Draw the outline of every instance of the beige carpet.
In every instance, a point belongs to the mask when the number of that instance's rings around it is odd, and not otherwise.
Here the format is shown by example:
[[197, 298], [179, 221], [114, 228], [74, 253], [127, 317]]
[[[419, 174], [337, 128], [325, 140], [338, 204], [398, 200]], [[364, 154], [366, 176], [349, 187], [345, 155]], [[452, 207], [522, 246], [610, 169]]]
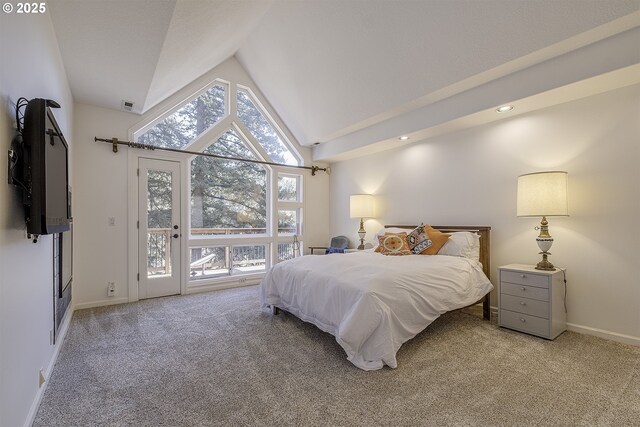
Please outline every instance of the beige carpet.
[[640, 349], [568, 331], [552, 342], [502, 329], [475, 316], [460, 312], [445, 315], [400, 349], [397, 368], [366, 372], [352, 366], [333, 337], [287, 314], [274, 317], [259, 310], [257, 286], [202, 294], [149, 300], [138, 303], [85, 310], [76, 312], [38, 412], [34, 426], [211, 426], [218, 425], [349, 426], [542, 425], [557, 426], [596, 425], [611, 426], [640, 425]]

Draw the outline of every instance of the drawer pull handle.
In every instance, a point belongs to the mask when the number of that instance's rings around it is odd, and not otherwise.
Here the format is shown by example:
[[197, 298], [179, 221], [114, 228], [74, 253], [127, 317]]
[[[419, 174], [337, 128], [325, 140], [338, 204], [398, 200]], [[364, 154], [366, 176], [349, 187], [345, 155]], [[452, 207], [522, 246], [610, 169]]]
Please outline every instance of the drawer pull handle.
[[526, 287], [521, 287], [522, 292], [523, 291], [526, 291]]
[[525, 274], [521, 274], [520, 276], [521, 278], [525, 278], [527, 276]]
[[523, 323], [527, 322], [526, 321], [526, 319], [522, 318], [520, 318], [520, 321]]
[[521, 301], [520, 304], [522, 306], [526, 306], [526, 303]]

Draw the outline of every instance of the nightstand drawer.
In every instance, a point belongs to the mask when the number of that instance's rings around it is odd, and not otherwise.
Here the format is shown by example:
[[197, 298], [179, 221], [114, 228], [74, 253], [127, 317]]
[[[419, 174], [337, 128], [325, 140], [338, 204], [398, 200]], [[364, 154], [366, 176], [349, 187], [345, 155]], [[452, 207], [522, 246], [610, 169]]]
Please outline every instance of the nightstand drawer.
[[543, 318], [549, 318], [549, 304], [545, 301], [539, 301], [527, 298], [503, 294], [501, 294], [501, 298], [500, 307], [507, 310]]
[[549, 280], [548, 276], [529, 273], [527, 272], [519, 272], [502, 270], [501, 273], [500, 280], [516, 284], [520, 284], [537, 287], [545, 288], [549, 288]]
[[537, 317], [501, 309], [499, 316], [500, 326], [513, 329], [542, 337], [549, 338], [549, 320]]
[[500, 287], [500, 292], [504, 294], [516, 296], [533, 299], [541, 301], [549, 301], [549, 293], [548, 289], [544, 288], [529, 286], [513, 284], [514, 283], [501, 282]]

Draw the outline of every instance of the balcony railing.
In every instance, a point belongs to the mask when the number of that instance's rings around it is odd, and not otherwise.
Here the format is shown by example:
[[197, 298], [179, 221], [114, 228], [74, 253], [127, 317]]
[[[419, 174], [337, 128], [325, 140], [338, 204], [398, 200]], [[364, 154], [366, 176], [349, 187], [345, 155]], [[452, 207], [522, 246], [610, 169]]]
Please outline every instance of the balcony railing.
[[[266, 234], [267, 230], [266, 228], [191, 228], [191, 235], [206, 235], [211, 236], [234, 235], [257, 235]], [[278, 227], [278, 234], [297, 234], [297, 226]]]
[[[213, 247], [225, 250], [223, 255], [222, 250], [209, 253], [201, 251], [208, 248], [192, 248], [190, 268], [190, 278], [203, 278], [221, 275], [228, 275], [234, 270], [240, 272], [263, 271], [266, 264], [265, 245], [247, 245]], [[147, 251], [148, 257], [148, 276], [171, 275], [171, 247], [173, 230], [169, 228], [149, 228], [148, 233]], [[266, 228], [197, 228], [191, 229], [192, 235], [220, 236], [227, 235], [251, 235], [266, 234]], [[279, 243], [277, 246], [278, 260], [284, 260], [294, 258], [293, 247], [291, 243]], [[295, 234], [297, 230], [296, 226], [278, 228], [278, 234]], [[199, 249], [198, 253], [192, 252]]]
[[171, 274], [171, 262], [170, 258], [171, 254], [171, 228], [154, 228], [152, 229], [148, 229], [147, 252], [148, 265], [147, 270], [149, 276], [166, 275]]

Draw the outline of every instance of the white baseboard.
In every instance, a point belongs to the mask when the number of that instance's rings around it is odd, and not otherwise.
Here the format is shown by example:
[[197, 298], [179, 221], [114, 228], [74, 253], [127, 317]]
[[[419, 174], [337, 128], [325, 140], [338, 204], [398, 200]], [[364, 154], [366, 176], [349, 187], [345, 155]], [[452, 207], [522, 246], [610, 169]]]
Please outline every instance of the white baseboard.
[[[245, 282], [239, 282], [238, 279], [234, 279], [227, 282], [219, 282], [187, 287], [186, 294], [192, 294], [241, 287], [253, 285], [257, 285], [260, 281], [262, 276], [259, 277], [247, 278]], [[79, 310], [97, 307], [104, 306], [128, 303], [131, 302], [125, 297], [123, 298], [112, 298], [76, 304], [73, 306], [74, 310]]]
[[231, 282], [212, 284], [197, 286], [188, 287], [186, 294], [193, 294], [205, 292], [235, 288], [256, 285], [260, 283], [261, 278], [257, 278], [253, 279], [247, 279], [247, 281], [241, 283], [235, 280]]
[[640, 337], [636, 337], [632, 336], [589, 327], [573, 324], [571, 323], [567, 323], [568, 330], [576, 332], [595, 336], [631, 345], [640, 346]]
[[78, 310], [103, 306], [119, 304], [127, 303], [129, 302], [128, 298], [124, 297], [125, 298], [111, 298], [104, 300], [93, 301], [84, 303], [76, 304], [74, 306], [74, 310]]
[[45, 370], [44, 377], [45, 375], [45, 382], [39, 389], [30, 408], [27, 418], [24, 423], [24, 427], [30, 427], [33, 423], [43, 396], [47, 388], [48, 380], [52, 374], [53, 368], [57, 360], [58, 355], [63, 344], [73, 315], [74, 309], [72, 304], [68, 309], [63, 318], [57, 333], [55, 347], [50, 362]]

